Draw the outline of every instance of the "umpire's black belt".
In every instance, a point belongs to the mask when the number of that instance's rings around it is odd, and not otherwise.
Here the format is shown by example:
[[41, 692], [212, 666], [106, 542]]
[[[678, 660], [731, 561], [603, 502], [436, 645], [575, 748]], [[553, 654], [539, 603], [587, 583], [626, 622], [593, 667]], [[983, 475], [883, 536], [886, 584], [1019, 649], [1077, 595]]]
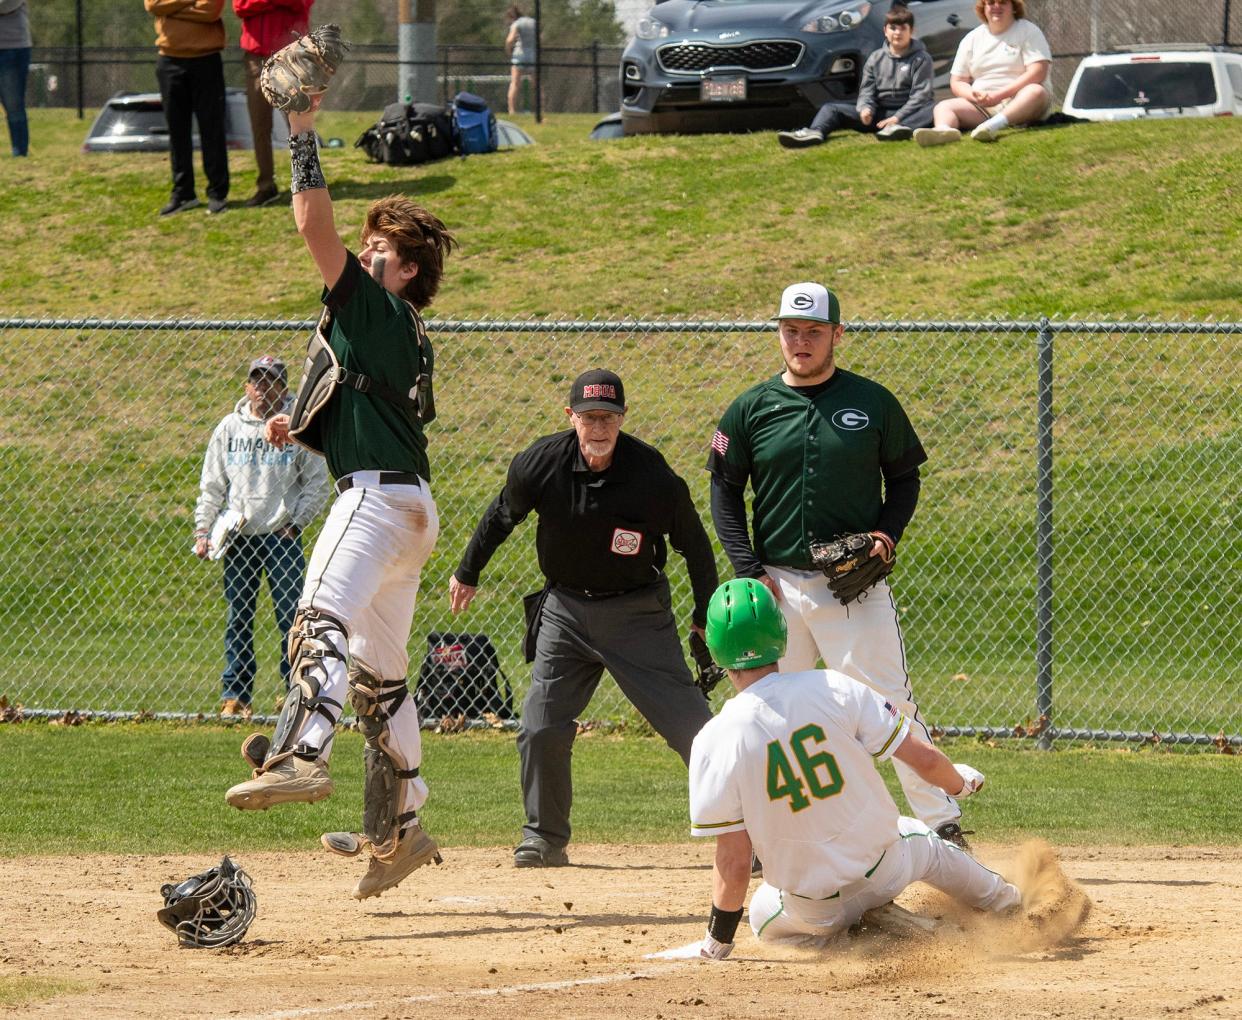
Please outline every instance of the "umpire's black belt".
[[354, 487], [373, 487], [389, 485], [408, 485], [416, 487], [421, 487], [421, 480], [417, 474], [397, 471], [357, 471], [339, 478], [336, 483], [336, 490], [339, 495]]
[[645, 585], [617, 590], [607, 590], [581, 589], [562, 584], [558, 582], [555, 587], [572, 595], [591, 600], [609, 599], [629, 594], [651, 586]]

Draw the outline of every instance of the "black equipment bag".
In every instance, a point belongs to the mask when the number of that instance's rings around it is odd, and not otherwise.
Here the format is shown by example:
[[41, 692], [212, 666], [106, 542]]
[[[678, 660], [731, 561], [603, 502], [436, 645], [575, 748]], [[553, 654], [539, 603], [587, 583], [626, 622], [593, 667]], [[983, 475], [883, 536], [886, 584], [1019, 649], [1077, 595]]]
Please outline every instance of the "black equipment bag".
[[400, 166], [420, 164], [449, 157], [456, 149], [453, 120], [449, 109], [438, 104], [397, 102], [387, 105], [375, 125], [362, 133], [355, 143], [355, 148], [361, 148], [371, 162]]
[[496, 649], [486, 634], [441, 632], [428, 633], [428, 649], [420, 670], [415, 699], [421, 718], [456, 716], [478, 719], [489, 713], [503, 719], [512, 719], [514, 715], [510, 685], [500, 666]]

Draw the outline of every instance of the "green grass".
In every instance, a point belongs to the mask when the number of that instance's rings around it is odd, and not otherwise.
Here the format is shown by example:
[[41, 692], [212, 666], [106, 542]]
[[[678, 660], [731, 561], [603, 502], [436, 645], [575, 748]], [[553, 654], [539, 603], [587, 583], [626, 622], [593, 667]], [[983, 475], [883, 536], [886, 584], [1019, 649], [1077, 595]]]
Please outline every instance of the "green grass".
[[[246, 776], [237, 751], [241, 728], [152, 724], [90, 725], [74, 728], [21, 724], [0, 728], [0, 786], [7, 791], [0, 855], [17, 857], [31, 853], [238, 853], [248, 850], [313, 849], [322, 831], [357, 828], [361, 817], [361, 739], [355, 732], [339, 733], [332, 763], [337, 792], [324, 803], [241, 813], [224, 804], [223, 790]], [[978, 740], [945, 740], [946, 754], [982, 769], [989, 778], [985, 792], [967, 804], [966, 822], [987, 842], [1013, 842], [1039, 835], [1059, 845], [1230, 844], [1242, 837], [1242, 808], [1236, 795], [1242, 764], [1237, 756], [1140, 749], [1080, 747], [1045, 753], [1017, 743], [994, 748]], [[688, 838], [685, 768], [659, 739], [589, 732], [575, 744], [574, 842], [677, 842]], [[446, 845], [503, 846], [516, 842], [523, 822], [516, 751], [512, 734], [425, 735], [424, 770], [433, 794], [423, 812], [429, 829]], [[889, 768], [890, 787], [903, 804]]]
[[[553, 115], [542, 125], [518, 116], [539, 144], [521, 150], [406, 169], [369, 165], [351, 144], [375, 113], [324, 113], [320, 132], [346, 143], [322, 156], [344, 236], [351, 240], [370, 200], [400, 191], [428, 204], [458, 233], [463, 250], [453, 259], [435, 310], [438, 316], [767, 315], [782, 285], [799, 276], [821, 278], [840, 289], [847, 318], [1088, 316], [1237, 319], [1242, 293], [1232, 257], [1238, 246], [1237, 200], [1230, 182], [1242, 176], [1242, 126], [1230, 118], [1094, 125], [1013, 133], [992, 147], [968, 143], [932, 151], [845, 134], [813, 152], [786, 152], [769, 133], [741, 136], [643, 137], [603, 143], [587, 141], [592, 115]], [[4, 315], [308, 315], [318, 290], [285, 206], [158, 220], [154, 214], [169, 193], [169, 167], [163, 154], [86, 154], [78, 151], [89, 124], [67, 110], [31, 110], [32, 157], [6, 166], [0, 213], [9, 229], [0, 258]], [[230, 153], [234, 201], [251, 193], [255, 170], [250, 152]]]
[[55, 978], [33, 977], [0, 976], [0, 1007], [17, 1007], [31, 1004], [58, 996], [86, 990], [89, 986], [83, 982]]

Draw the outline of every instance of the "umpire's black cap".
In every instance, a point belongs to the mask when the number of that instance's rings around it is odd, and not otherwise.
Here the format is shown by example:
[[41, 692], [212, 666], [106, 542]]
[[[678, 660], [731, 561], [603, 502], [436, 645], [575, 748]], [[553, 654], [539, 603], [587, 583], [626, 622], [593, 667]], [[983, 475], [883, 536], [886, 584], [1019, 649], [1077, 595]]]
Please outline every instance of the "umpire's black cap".
[[603, 410], [624, 413], [626, 409], [623, 385], [619, 376], [609, 370], [595, 369], [583, 373], [576, 378], [571, 387], [569, 402], [570, 408], [575, 413], [590, 410]]

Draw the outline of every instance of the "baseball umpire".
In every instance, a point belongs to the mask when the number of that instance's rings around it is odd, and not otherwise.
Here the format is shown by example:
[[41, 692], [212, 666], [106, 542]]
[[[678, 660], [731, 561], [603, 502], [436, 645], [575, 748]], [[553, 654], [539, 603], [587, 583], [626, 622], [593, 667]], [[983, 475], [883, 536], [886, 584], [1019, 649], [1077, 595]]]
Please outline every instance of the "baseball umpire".
[[630, 702], [686, 762], [693, 738], [712, 713], [683, 660], [665, 570], [668, 543], [685, 558], [694, 594], [693, 628], [701, 637], [706, 608], [718, 578], [712, 548], [685, 484], [656, 449], [621, 431], [627, 408], [621, 378], [608, 370], [585, 371], [572, 384], [567, 412], [574, 427], [539, 439], [511, 462], [504, 488], [485, 511], [449, 585], [452, 612], [465, 611], [475, 595], [481, 573], [495, 551], [533, 509], [539, 516], [536, 542], [539, 565], [548, 583], [530, 621], [535, 634], [532, 683], [523, 707], [517, 741], [527, 822], [513, 858], [516, 867], [566, 866], [572, 796], [571, 753], [577, 730], [576, 717], [586, 708], [606, 667]]
[[[394, 886], [416, 868], [437, 857], [437, 845], [420, 827], [417, 815], [429, 792], [420, 774], [421, 744], [417, 711], [407, 688], [408, 642], [421, 571], [432, 552], [439, 530], [424, 428], [434, 417], [431, 381], [434, 357], [420, 315], [437, 293], [446, 257], [456, 242], [440, 220], [404, 197], [392, 196], [371, 204], [361, 231], [362, 251], [355, 257], [340, 241], [316, 146], [315, 114], [322, 85], [301, 112], [290, 106], [293, 211], [295, 222], [324, 284], [324, 312], [309, 344], [302, 385], [292, 413], [269, 420], [268, 440], [281, 445], [291, 439], [324, 454], [338, 494], [313, 551], [289, 646], [293, 681], [272, 737], [251, 736], [242, 753], [255, 767], [253, 778], [229, 789], [225, 799], [236, 808], [252, 810], [287, 802], [315, 802], [333, 792], [327, 761], [347, 690], [365, 740], [364, 838], [338, 833], [327, 848], [353, 856], [369, 843], [373, 856], [353, 895], [360, 900]], [[319, 30], [294, 45], [331, 53], [332, 36]], [[267, 91], [281, 76], [264, 74]]]
[[[885, 575], [917, 503], [920, 487], [919, 466], [928, 458], [898, 399], [880, 384], [835, 366], [834, 353], [844, 334], [837, 296], [818, 283], [798, 283], [785, 289], [777, 318], [784, 371], [746, 390], [725, 412], [711, 441], [707, 467], [711, 474], [711, 511], [717, 534], [738, 576], [760, 579], [777, 598], [789, 626], [788, 649], [780, 662], [784, 672], [811, 669], [819, 656], [825, 664], [867, 684], [905, 714], [924, 739], [931, 740], [913, 697], [897, 615]], [[869, 548], [874, 586], [860, 596], [838, 597], [812, 553], [818, 545], [845, 534]], [[914, 814], [945, 838], [966, 845], [955, 800], [898, 759], [896, 770]], [[747, 525], [744, 494], [748, 480], [753, 490], [753, 546]]]
[[787, 624], [768, 587], [754, 579], [736, 579], [722, 584], [709, 603], [706, 642], [738, 693], [695, 738], [690, 766], [690, 802], [693, 836], [716, 837], [712, 906], [708, 931], [698, 948], [700, 957], [723, 960], [731, 951], [750, 878], [752, 847], [764, 861], [764, 880], [750, 900], [750, 922], [757, 939], [824, 941], [846, 929], [866, 911], [890, 902], [910, 883], [922, 880], [971, 906], [998, 913], [1021, 906], [1020, 890], [915, 819], [901, 817], [874, 764], [893, 756], [928, 782], [964, 798], [982, 788], [985, 777], [971, 766], [953, 764], [941, 751], [912, 733], [908, 719], [890, 703], [854, 679], [834, 670], [778, 671], [777, 662], [786, 651]]

